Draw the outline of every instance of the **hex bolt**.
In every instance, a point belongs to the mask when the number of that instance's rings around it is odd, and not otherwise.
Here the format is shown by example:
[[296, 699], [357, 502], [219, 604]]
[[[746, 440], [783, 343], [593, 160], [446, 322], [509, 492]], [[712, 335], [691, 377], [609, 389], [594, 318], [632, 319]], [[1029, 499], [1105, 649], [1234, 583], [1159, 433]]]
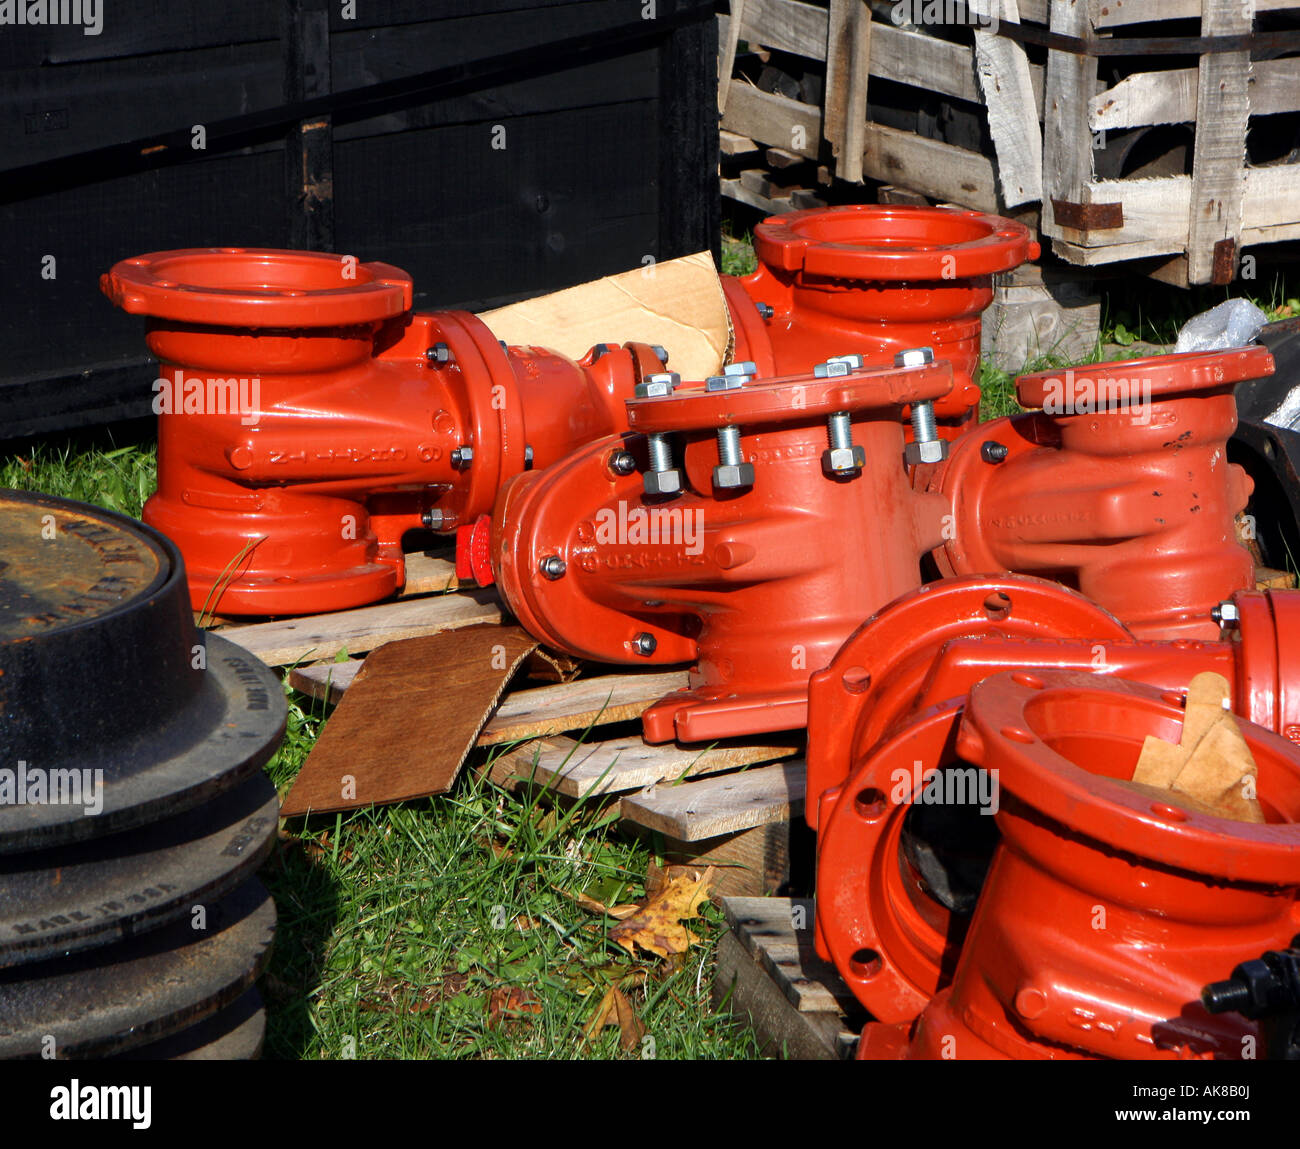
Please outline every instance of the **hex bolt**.
[[432, 367], [441, 367], [452, 361], [453, 357], [449, 347], [445, 342], [438, 342], [426, 350], [426, 363]]
[[1238, 627], [1240, 619], [1240, 613], [1236, 603], [1227, 599], [1211, 609], [1211, 619], [1222, 628], [1227, 629]]
[[671, 444], [666, 434], [662, 433], [653, 433], [647, 436], [647, 445], [651, 470], [658, 473], [662, 473], [671, 470], [673, 466]]
[[451, 458], [452, 463], [455, 468], [463, 470], [468, 468], [473, 462], [473, 450], [471, 446], [467, 445], [463, 445], [456, 448], [452, 451]]
[[980, 452], [982, 460], [991, 464], [996, 464], [1005, 460], [1009, 453], [1008, 445], [995, 441], [985, 441], [981, 446]]
[[717, 435], [719, 462], [722, 466], [739, 466], [743, 461], [743, 455], [741, 449], [739, 428], [733, 425], [729, 425], [718, 428]]
[[757, 373], [756, 363], [748, 360], [730, 364], [724, 367], [724, 378], [740, 380], [742, 384], [751, 380]]
[[773, 318], [774, 314], [774, 308], [769, 304], [765, 302], [756, 302], [755, 306], [762, 319], [769, 320]]
[[669, 359], [669, 352], [663, 345], [652, 345], [651, 349], [662, 365], [667, 366]]
[[913, 402], [911, 417], [915, 443], [932, 443], [938, 439], [936, 422], [932, 400]]
[[832, 477], [857, 476], [865, 464], [865, 450], [853, 444], [850, 412], [842, 411], [830, 414], [827, 421], [829, 447], [822, 455], [823, 471]]
[[437, 530], [441, 529], [445, 516], [443, 510], [436, 508], [431, 508], [423, 513], [421, 517], [423, 525], [427, 528], [433, 530]]
[[654, 636], [646, 632], [638, 633], [633, 639], [632, 642], [633, 649], [639, 654], [647, 657], [653, 654], [657, 647], [657, 642]]
[[567, 566], [564, 560], [558, 555], [550, 555], [541, 559], [539, 563], [539, 570], [546, 579], [553, 581], [560, 579], [566, 572]]
[[[615, 475], [626, 476], [636, 470], [636, 460], [628, 451], [612, 451], [608, 462], [609, 468]], [[654, 461], [654, 452], [652, 449], [651, 454], [652, 466]]]

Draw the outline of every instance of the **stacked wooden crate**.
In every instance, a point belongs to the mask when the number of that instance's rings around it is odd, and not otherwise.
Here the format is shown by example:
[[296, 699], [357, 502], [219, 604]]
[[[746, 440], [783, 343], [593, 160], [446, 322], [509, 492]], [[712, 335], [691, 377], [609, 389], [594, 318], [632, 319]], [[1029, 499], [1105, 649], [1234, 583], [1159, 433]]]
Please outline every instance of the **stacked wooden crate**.
[[[971, 0], [968, 5], [827, 0], [827, 8], [796, 0], [734, 0], [720, 27], [721, 75], [731, 78], [740, 44], [799, 56], [825, 75], [820, 105], [761, 90], [742, 75], [724, 83], [720, 93], [723, 130], [815, 160], [834, 163], [836, 176], [855, 183], [869, 178], [983, 211], [1039, 210], [1041, 231], [1062, 258], [1086, 267], [1142, 258], [1143, 270], [1180, 283], [1226, 283], [1242, 270], [1242, 248], [1300, 237], [1300, 163], [1284, 153], [1252, 164], [1246, 157], [1247, 132], [1259, 129], [1261, 118], [1300, 112], [1300, 4], [1295, 0]], [[870, 78], [873, 94], [881, 80], [916, 89], [918, 99], [980, 111], [984, 144], [973, 148], [889, 126], [867, 99]], [[1119, 133], [1186, 124], [1191, 170], [1155, 175], [1149, 168], [1119, 177], [1101, 174], [1112, 164], [1098, 164]], [[942, 8], [949, 23], [923, 28], [893, 23], [895, 13], [916, 16]]]

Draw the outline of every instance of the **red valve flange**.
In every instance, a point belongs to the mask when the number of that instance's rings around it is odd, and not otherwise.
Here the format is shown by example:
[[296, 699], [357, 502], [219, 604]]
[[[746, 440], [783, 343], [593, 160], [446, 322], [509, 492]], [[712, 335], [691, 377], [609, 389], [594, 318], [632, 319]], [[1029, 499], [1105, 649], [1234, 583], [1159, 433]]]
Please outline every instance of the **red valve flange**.
[[154, 406], [159, 414], [158, 492], [146, 504], [144, 519], [176, 541], [185, 556], [193, 605], [224, 614], [288, 614], [339, 609], [383, 598], [404, 582], [403, 534], [426, 527], [448, 533], [488, 512], [503, 481], [531, 466], [543, 467], [582, 443], [626, 427], [623, 400], [644, 375], [664, 368], [654, 348], [638, 344], [594, 348], [579, 364], [541, 347], [504, 347], [481, 321], [467, 312], [411, 313], [411, 279], [399, 269], [333, 254], [215, 247], [156, 253], [121, 262], [100, 280], [105, 293], [127, 311], [148, 316], [147, 343], [161, 365]]
[[935, 557], [943, 574], [977, 574], [1008, 570], [1049, 575], [1077, 588], [1116, 615], [1143, 638], [1214, 638], [1218, 631], [1209, 611], [1233, 592], [1253, 585], [1253, 559], [1236, 539], [1235, 518], [1244, 509], [1253, 484], [1240, 467], [1226, 462], [1227, 442], [1237, 423], [1233, 384], [1272, 373], [1273, 360], [1266, 348], [1259, 347], [1149, 358], [1025, 376], [1017, 384], [1022, 403], [1043, 405], [1042, 411], [989, 422], [962, 439], [931, 479], [931, 487], [952, 498], [954, 525]]
[[1265, 950], [1284, 947], [1297, 930], [1296, 888], [1300, 883], [1300, 754], [1293, 745], [1250, 723], [1240, 725], [1258, 770], [1258, 795], [1266, 823], [1230, 821], [1119, 783], [1130, 778], [1145, 736], [1178, 742], [1183, 720], [1180, 696], [1145, 685], [1076, 674], [1015, 672], [986, 679], [973, 688], [955, 742], [960, 759], [995, 779], [1001, 794], [995, 817], [1001, 836], [949, 988], [940, 991], [919, 1018], [908, 1041], [906, 1026], [867, 1026], [859, 1051], [860, 1057], [1070, 1059], [1243, 1058], [1259, 1039], [1258, 1026], [1237, 1014], [1210, 1014], [1200, 1003], [1200, 988]]
[[940, 435], [950, 439], [977, 419], [981, 313], [993, 300], [992, 276], [1039, 256], [1038, 247], [1023, 223], [977, 212], [915, 206], [847, 205], [768, 217], [754, 231], [759, 270], [744, 279], [723, 278], [735, 334], [735, 359], [754, 362], [761, 376], [806, 371], [832, 353], [856, 352], [872, 365], [889, 365], [900, 350], [927, 345], [954, 365], [954, 388], [934, 406]]

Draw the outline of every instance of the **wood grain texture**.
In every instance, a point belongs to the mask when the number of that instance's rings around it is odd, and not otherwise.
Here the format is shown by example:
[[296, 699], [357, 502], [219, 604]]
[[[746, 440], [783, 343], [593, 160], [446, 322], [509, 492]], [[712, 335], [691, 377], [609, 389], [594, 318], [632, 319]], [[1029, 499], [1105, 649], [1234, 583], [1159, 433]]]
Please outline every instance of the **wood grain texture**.
[[[734, 770], [742, 766], [788, 758], [800, 752], [803, 739], [792, 737], [783, 742], [775, 740], [759, 745], [734, 740], [714, 746], [650, 745], [638, 736], [584, 744], [566, 739], [540, 750], [535, 759], [535, 781], [572, 797], [635, 791], [654, 785]], [[531, 752], [522, 758], [530, 768], [534, 760]]]
[[[1193, 284], [1228, 281], [1215, 273], [1215, 245], [1226, 240], [1234, 245], [1227, 278], [1234, 278], [1243, 227], [1245, 140], [1250, 111], [1249, 83], [1251, 72], [1250, 52], [1205, 54], [1200, 58], [1197, 97], [1197, 114], [1187, 248], [1189, 282]], [[1202, 36], [1248, 34], [1253, 25], [1255, 0], [1203, 0]]]
[[683, 785], [659, 785], [650, 790], [623, 800], [622, 813], [625, 819], [684, 842], [694, 842], [770, 823], [788, 821], [802, 813], [804, 805], [806, 764], [801, 760], [697, 780]]
[[433, 634], [476, 625], [500, 622], [503, 613], [495, 590], [479, 589], [450, 595], [411, 599], [327, 614], [223, 628], [218, 632], [271, 667], [330, 658], [345, 650], [351, 654], [362, 653], [395, 640]]
[[519, 627], [483, 626], [386, 644], [372, 654], [325, 725], [282, 806], [282, 816], [341, 811], [443, 793], [449, 789], [516, 668], [537, 643]]

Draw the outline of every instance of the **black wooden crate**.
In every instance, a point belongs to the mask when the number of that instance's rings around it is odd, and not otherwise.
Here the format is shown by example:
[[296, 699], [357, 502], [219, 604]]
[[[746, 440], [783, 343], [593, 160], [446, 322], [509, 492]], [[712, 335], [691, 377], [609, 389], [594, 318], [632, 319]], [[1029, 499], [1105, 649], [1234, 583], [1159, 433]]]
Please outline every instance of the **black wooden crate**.
[[[142, 343], [142, 323], [115, 311], [98, 290], [98, 275], [123, 257], [165, 248], [215, 245], [311, 247], [391, 262], [412, 273], [419, 306], [487, 307], [717, 244], [715, 24], [710, 0], [442, 0], [359, 0], [349, 20], [340, 0], [155, 1], [102, 4], [103, 30], [92, 37], [77, 27], [5, 27], [0, 38], [0, 317], [0, 439], [147, 414], [154, 371]], [[192, 149], [193, 125], [204, 125], [207, 149]], [[504, 129], [505, 148], [492, 147], [496, 128]], [[42, 274], [53, 255], [55, 278]]]

